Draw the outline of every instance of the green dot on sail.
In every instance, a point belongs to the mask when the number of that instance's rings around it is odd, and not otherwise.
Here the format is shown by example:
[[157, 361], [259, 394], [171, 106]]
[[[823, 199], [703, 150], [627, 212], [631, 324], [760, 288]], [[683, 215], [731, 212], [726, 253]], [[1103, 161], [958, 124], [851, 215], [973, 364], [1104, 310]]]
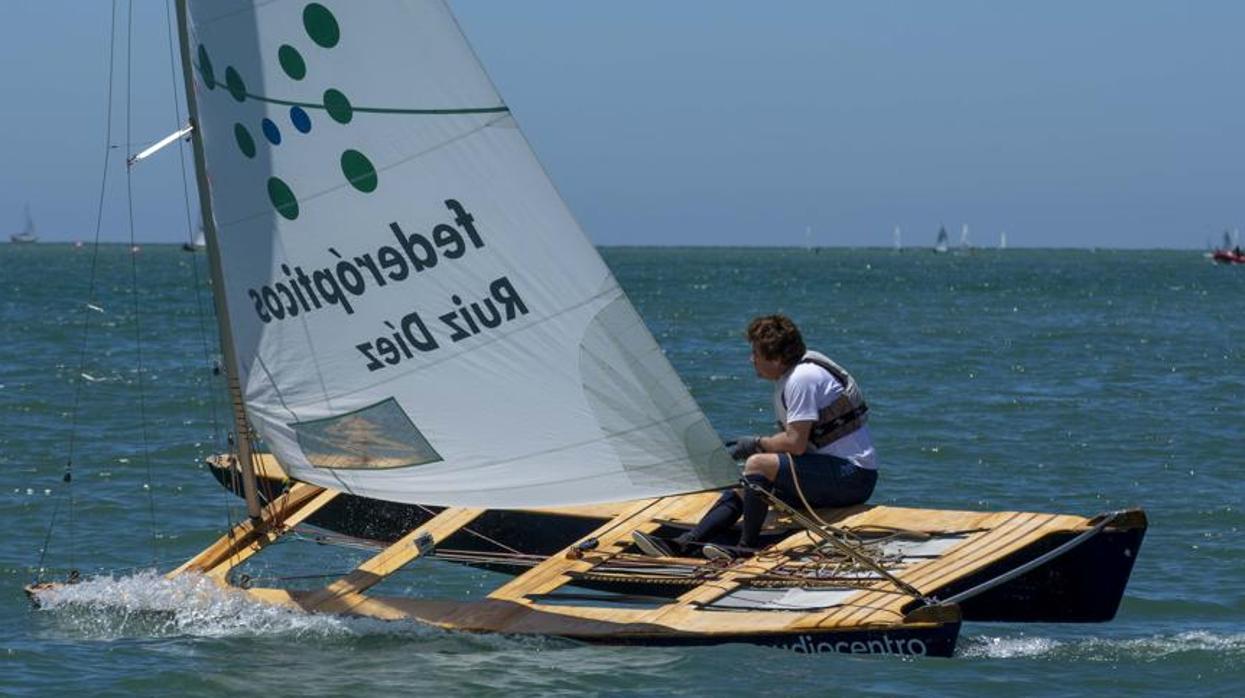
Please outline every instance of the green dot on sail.
[[243, 102], [246, 98], [246, 88], [240, 75], [232, 66], [227, 67], [225, 76], [227, 88], [233, 98], [239, 102]]
[[304, 60], [300, 53], [292, 46], [285, 44], [278, 49], [278, 56], [280, 64], [285, 73], [291, 78], [295, 80], [302, 80], [306, 74], [306, 65]]
[[304, 8], [303, 15], [303, 23], [309, 37], [318, 45], [325, 48], [331, 48], [337, 44], [340, 38], [340, 30], [334, 15], [325, 7], [318, 3], [311, 3]]
[[299, 206], [294, 194], [287, 184], [277, 177], [270, 177], [267, 186], [269, 197], [274, 207], [280, 215], [289, 220], [295, 220], [299, 214]]
[[342, 124], [350, 123], [353, 115], [353, 108], [346, 96], [341, 92], [335, 89], [330, 89], [325, 91], [323, 96], [324, 104], [326, 110], [332, 119]]
[[341, 166], [343, 173], [349, 182], [358, 190], [365, 193], [369, 193], [375, 190], [378, 184], [377, 172], [369, 159], [357, 150], [346, 150], [341, 157]]
[[207, 51], [204, 45], [200, 44], [198, 48], [198, 65], [200, 73], [206, 87], [210, 90], [214, 89], [217, 84], [215, 78], [214, 71]]
[[234, 129], [234, 134], [240, 151], [248, 158], [253, 158], [256, 154], [256, 146], [254, 140], [249, 131], [242, 123], [236, 123]]

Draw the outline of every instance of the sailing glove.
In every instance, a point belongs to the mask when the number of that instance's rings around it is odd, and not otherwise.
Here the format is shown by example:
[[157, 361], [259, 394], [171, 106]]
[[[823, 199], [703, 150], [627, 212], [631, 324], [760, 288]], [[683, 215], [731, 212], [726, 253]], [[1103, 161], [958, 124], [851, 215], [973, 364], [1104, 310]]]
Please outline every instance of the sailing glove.
[[732, 442], [727, 443], [728, 452], [732, 459], [739, 460], [743, 460], [754, 454], [761, 452], [760, 437], [752, 436], [746, 436], [739, 438]]

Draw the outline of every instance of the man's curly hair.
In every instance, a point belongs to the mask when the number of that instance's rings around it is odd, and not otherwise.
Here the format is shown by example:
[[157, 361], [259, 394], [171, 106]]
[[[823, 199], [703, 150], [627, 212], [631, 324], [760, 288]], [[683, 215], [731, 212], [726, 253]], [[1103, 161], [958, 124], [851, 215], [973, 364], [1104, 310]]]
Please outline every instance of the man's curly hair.
[[779, 360], [786, 366], [792, 366], [799, 362], [806, 352], [806, 347], [799, 330], [791, 319], [784, 315], [776, 314], [755, 317], [749, 324], [746, 331], [746, 337], [764, 359]]

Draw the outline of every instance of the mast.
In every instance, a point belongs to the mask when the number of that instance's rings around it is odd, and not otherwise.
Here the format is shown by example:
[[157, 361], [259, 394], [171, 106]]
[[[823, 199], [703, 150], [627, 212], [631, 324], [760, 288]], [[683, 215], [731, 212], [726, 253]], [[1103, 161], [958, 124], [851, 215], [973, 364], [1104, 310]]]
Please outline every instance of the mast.
[[225, 293], [220, 255], [205, 164], [204, 148], [201, 133], [198, 127], [198, 113], [190, 46], [186, 0], [176, 0], [176, 7], [180, 57], [184, 81], [184, 90], [188, 106], [196, 177], [202, 218], [202, 225], [206, 241], [215, 308], [224, 365], [234, 420], [237, 453], [248, 514], [252, 519], [259, 519], [261, 512], [257, 491], [250, 429], [240, 384], [237, 355], [235, 350]]

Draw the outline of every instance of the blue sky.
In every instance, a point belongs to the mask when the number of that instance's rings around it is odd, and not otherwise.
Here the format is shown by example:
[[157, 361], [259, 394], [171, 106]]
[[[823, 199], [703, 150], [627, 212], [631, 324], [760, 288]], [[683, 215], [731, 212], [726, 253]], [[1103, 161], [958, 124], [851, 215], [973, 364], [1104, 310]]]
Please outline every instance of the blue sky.
[[[761, 2], [698, 0], [591, 3], [568, 0], [450, 0], [460, 22], [552, 177], [592, 239], [600, 244], [803, 245], [807, 227], [819, 245], [889, 245], [897, 224], [907, 245], [929, 245], [940, 223], [954, 232], [967, 223], [975, 244], [994, 245], [1004, 229], [1013, 247], [1202, 247], [1227, 227], [1245, 228], [1245, 96], [1239, 33], [1245, 22], [1245, 3], [1202, 0], [1198, 2]], [[109, 3], [102, 0], [5, 2], [0, 53], [7, 75], [0, 133], [0, 234], [19, 227], [28, 201], [45, 240], [89, 239], [93, 230], [103, 156]], [[172, 131], [176, 125], [163, 0], [135, 0], [133, 135], [139, 146]], [[136, 237], [145, 241], [182, 241], [187, 233], [177, 153], [170, 149], [134, 173]], [[103, 239], [125, 240], [123, 148], [115, 149]], [[119, 52], [112, 142], [124, 142], [124, 54]]]

